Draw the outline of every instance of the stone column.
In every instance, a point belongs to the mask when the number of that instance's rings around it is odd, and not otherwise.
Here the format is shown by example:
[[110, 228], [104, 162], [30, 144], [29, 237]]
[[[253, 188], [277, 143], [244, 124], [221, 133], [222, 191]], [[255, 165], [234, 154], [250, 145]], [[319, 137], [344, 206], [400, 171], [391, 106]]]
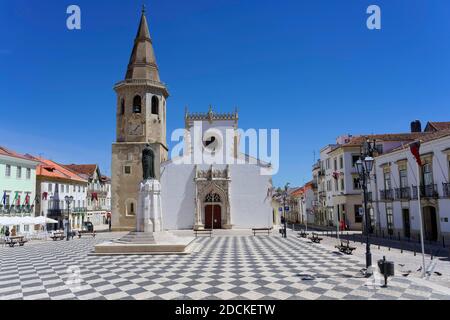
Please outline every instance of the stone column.
[[202, 217], [201, 210], [201, 202], [199, 198], [198, 191], [198, 184], [196, 180], [195, 183], [195, 200], [194, 198], [195, 204], [195, 218], [194, 229], [204, 229], [204, 225], [202, 222], [201, 215]]

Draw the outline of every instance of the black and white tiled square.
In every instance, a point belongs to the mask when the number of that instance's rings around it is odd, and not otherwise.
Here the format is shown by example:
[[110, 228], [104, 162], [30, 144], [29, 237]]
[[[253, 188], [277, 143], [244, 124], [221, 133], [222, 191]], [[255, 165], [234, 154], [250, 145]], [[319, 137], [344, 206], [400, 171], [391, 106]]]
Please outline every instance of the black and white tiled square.
[[[421, 286], [406, 278], [395, 277], [390, 280], [388, 288], [366, 285], [367, 280], [361, 277], [359, 270], [364, 266], [350, 256], [342, 256], [330, 251], [319, 245], [309, 243], [293, 236], [284, 239], [278, 236], [227, 236], [196, 239], [194, 252], [190, 255], [124, 256], [88, 256], [95, 244], [120, 235], [112, 233], [99, 235], [96, 239], [85, 238], [68, 241], [37, 243], [15, 248], [4, 247], [0, 249], [0, 299], [188, 299], [375, 299], [450, 299], [449, 295], [425, 286]], [[80, 281], [73, 284], [74, 273]]]

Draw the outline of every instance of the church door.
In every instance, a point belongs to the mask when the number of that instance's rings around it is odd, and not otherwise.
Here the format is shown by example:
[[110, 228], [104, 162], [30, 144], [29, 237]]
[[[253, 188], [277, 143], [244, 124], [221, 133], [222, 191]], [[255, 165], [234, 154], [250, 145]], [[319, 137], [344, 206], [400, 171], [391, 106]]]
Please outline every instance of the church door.
[[219, 205], [206, 205], [205, 208], [205, 228], [208, 229], [221, 229], [221, 206]]

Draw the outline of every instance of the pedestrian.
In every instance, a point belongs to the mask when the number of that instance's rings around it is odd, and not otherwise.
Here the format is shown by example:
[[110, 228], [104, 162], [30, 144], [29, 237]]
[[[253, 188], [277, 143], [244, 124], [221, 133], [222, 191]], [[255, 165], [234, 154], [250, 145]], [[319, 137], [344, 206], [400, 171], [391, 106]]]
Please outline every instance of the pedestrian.
[[11, 237], [15, 237], [16, 235], [16, 231], [15, 226], [14, 226], [11, 231]]
[[111, 217], [108, 218], [109, 227], [109, 231], [110, 233], [112, 228], [111, 221]]
[[5, 241], [8, 242], [9, 240], [10, 234], [9, 227], [6, 227], [5, 230]]

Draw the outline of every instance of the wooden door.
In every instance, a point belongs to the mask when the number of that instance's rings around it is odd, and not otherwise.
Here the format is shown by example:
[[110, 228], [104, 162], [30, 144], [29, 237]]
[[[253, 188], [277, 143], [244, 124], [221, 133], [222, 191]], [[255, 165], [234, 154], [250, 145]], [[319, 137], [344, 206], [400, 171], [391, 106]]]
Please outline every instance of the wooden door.
[[208, 229], [221, 229], [221, 206], [219, 205], [206, 205], [205, 208], [205, 228]]

